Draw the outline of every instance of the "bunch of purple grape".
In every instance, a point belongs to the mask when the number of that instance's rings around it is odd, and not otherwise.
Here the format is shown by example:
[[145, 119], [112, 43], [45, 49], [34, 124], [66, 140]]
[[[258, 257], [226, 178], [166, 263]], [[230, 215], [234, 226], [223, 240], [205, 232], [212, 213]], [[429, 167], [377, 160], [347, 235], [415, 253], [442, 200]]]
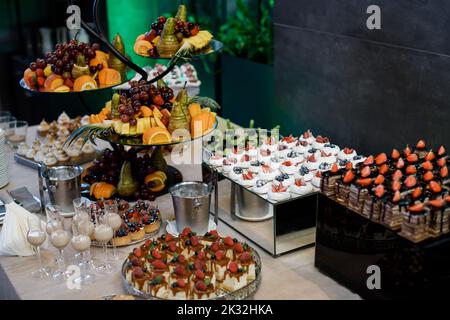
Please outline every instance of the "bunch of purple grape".
[[114, 185], [118, 183], [121, 168], [125, 160], [123, 158], [121, 151], [113, 151], [109, 149], [106, 149], [101, 157], [100, 156], [88, 170], [87, 168], [87, 173], [83, 179], [85, 183], [92, 184], [98, 182], [105, 182]]

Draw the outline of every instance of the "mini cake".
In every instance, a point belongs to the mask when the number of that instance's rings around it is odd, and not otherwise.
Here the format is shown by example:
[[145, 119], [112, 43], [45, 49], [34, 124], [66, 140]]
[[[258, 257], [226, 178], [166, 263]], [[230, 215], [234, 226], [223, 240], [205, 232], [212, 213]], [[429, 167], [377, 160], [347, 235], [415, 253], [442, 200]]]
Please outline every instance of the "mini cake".
[[312, 144], [315, 140], [314, 136], [313, 135], [310, 130], [308, 130], [302, 134], [299, 139], [300, 141], [304, 141], [308, 143], [308, 144]]
[[289, 188], [290, 192], [291, 192], [298, 195], [305, 195], [310, 193], [313, 191], [311, 183], [308, 183], [306, 182], [302, 179], [295, 179], [295, 183], [290, 186]]
[[322, 150], [321, 151], [320, 158], [320, 162], [325, 162], [331, 165], [337, 162], [337, 157], [331, 153], [328, 153]]
[[246, 187], [250, 187], [254, 186], [257, 180], [255, 175], [254, 175], [249, 171], [242, 173], [240, 178], [238, 181], [242, 186]]
[[243, 268], [240, 268], [237, 262], [231, 262], [228, 266], [222, 286], [224, 290], [232, 292], [240, 289], [247, 285], [247, 274]]
[[319, 171], [321, 172], [325, 172], [331, 170], [333, 164], [332, 164], [325, 162], [321, 162], [318, 168]]
[[39, 125], [38, 125], [37, 129], [37, 133], [42, 137], [46, 137], [50, 129], [50, 125], [43, 119]]
[[325, 146], [327, 144], [330, 142], [328, 138], [327, 137], [323, 137], [319, 135], [315, 139], [312, 143], [312, 147], [316, 149], [322, 150]]
[[35, 155], [37, 151], [33, 148], [31, 148], [27, 151], [26, 156], [26, 158], [30, 159], [34, 159]]
[[321, 187], [321, 183], [322, 175], [320, 171], [317, 171], [314, 175], [311, 181], [312, 185], [316, 188], [320, 188]]
[[305, 158], [309, 158], [308, 157], [313, 155], [314, 156], [318, 159], [321, 157], [321, 151], [317, 149], [313, 148], [310, 148], [305, 152], [304, 156]]
[[69, 116], [64, 112], [58, 117], [57, 122], [60, 126], [64, 126], [69, 125], [69, 124], [71, 120]]
[[338, 180], [336, 184], [336, 200], [342, 204], [347, 205], [348, 203], [350, 191], [350, 184], [354, 181], [355, 177], [355, 174], [352, 169], [346, 171], [344, 175], [342, 180]]
[[352, 163], [354, 167], [355, 167], [361, 163], [365, 163], [363, 162], [367, 159], [363, 156], [359, 155], [356, 156], [351, 159], [351, 161]]
[[343, 160], [350, 161], [357, 155], [355, 151], [355, 150], [349, 148], [345, 148], [339, 152], [338, 157], [339, 160]]
[[82, 146], [82, 152], [84, 156], [89, 157], [89, 158], [94, 156], [96, 151], [95, 150], [91, 143], [87, 143]]
[[64, 164], [68, 163], [70, 159], [66, 152], [65, 151], [61, 149], [62, 150], [58, 150], [55, 154], [55, 156], [60, 164]]
[[259, 161], [257, 160], [250, 162], [250, 166], [248, 170], [254, 174], [258, 174], [261, 170], [261, 165], [263, 164]]
[[145, 231], [141, 224], [138, 222], [130, 222], [126, 224], [129, 230], [130, 236], [132, 241], [138, 241], [144, 239], [145, 235]]
[[311, 155], [307, 157], [305, 165], [310, 171], [314, 171], [318, 169], [320, 164], [316, 156], [315, 155]]
[[238, 181], [241, 177], [244, 172], [244, 169], [238, 166], [235, 166], [229, 173], [228, 175], [230, 179], [235, 180], [233, 181]]
[[55, 166], [57, 163], [58, 162], [55, 156], [53, 155], [46, 155], [43, 161], [46, 166]]
[[270, 165], [268, 165], [265, 164], [261, 166], [261, 170], [258, 176], [259, 179], [271, 181], [278, 175], [279, 171], [278, 170], [274, 170]]
[[424, 240], [430, 237], [427, 226], [429, 214], [429, 209], [422, 203], [410, 206], [407, 211], [403, 213], [403, 223], [402, 223], [400, 235], [414, 242], [419, 242]]
[[281, 140], [280, 144], [286, 146], [288, 149], [292, 149], [297, 145], [298, 139], [290, 135], [291, 136], [285, 137]]
[[283, 144], [279, 144], [278, 147], [276, 154], [277, 152], [277, 157], [285, 159], [290, 150], [288, 146]]
[[237, 163], [237, 167], [238, 166], [244, 169], [248, 169], [250, 167], [250, 163], [252, 159], [251, 158], [248, 154], [243, 154], [240, 158]]
[[311, 147], [307, 141], [298, 141], [293, 149], [293, 151], [300, 153], [304, 155], [307, 153], [307, 152]]
[[304, 162], [304, 158], [300, 152], [292, 151], [291, 151], [287, 154], [286, 159], [286, 160], [290, 161], [296, 165], [300, 164]]
[[270, 185], [269, 181], [263, 180], [257, 180], [255, 184], [252, 189], [255, 193], [260, 194], [267, 194], [269, 191], [271, 187], [271, 183]]
[[269, 200], [277, 202], [278, 201], [284, 201], [290, 199], [291, 196], [289, 192], [288, 191], [288, 187], [283, 186], [283, 184], [280, 184], [277, 186], [272, 185], [272, 187], [269, 191], [268, 194], [268, 198]]
[[32, 146], [32, 149], [36, 150], [34, 151], [39, 151], [41, 148], [41, 142], [39, 140], [35, 139]]
[[36, 152], [36, 153], [33, 159], [35, 160], [33, 161], [40, 163], [41, 161], [42, 163], [45, 157], [44, 153], [41, 151], [40, 151]]
[[295, 175], [295, 178], [300, 178], [304, 180], [305, 182], [309, 182], [312, 180], [313, 176], [313, 174], [306, 166], [302, 165], [299, 169]]
[[323, 146], [322, 151], [327, 152], [325, 153], [330, 153], [335, 156], [339, 155], [340, 149], [337, 145], [328, 143]]
[[[227, 160], [229, 159], [224, 159], [222, 162], [222, 169], [224, 174], [229, 174], [231, 172], [235, 165], [235, 162], [233, 161]], [[237, 160], [235, 159], [234, 159], [235, 161]]]
[[125, 227], [127, 226], [122, 226], [118, 231], [117, 229], [115, 236], [112, 241], [116, 246], [125, 246], [130, 244], [132, 240], [131, 241], [131, 236], [130, 236], [127, 228]]
[[160, 213], [158, 208], [149, 208], [147, 212], [143, 214], [142, 218], [142, 222], [144, 226], [144, 229], [145, 233], [153, 233], [159, 230], [161, 226], [161, 224]]
[[280, 169], [281, 172], [289, 175], [293, 175], [297, 170], [297, 168], [294, 164], [294, 163], [290, 161], [286, 161], [281, 164]]
[[294, 183], [295, 179], [294, 177], [289, 175], [285, 173], [279, 174], [281, 175], [276, 176], [273, 182], [273, 185], [276, 186], [284, 185], [285, 187], [289, 187], [290, 185]]
[[339, 169], [337, 164], [333, 164], [330, 170], [322, 173], [321, 190], [321, 192], [327, 196], [328, 197], [334, 198], [336, 194], [336, 183], [339, 179], [340, 178]]
[[30, 148], [25, 142], [23, 142], [19, 144], [17, 154], [18, 152], [18, 155], [22, 156], [26, 156], [26, 155]]
[[261, 148], [259, 151], [258, 156], [258, 160], [265, 163], [270, 163], [270, 160], [273, 156], [274, 155], [273, 152], [268, 149]]
[[73, 147], [75, 148], [72, 148], [67, 151], [67, 155], [70, 157], [70, 161], [73, 163], [78, 163], [81, 161], [82, 157], [82, 152], [80, 149]]

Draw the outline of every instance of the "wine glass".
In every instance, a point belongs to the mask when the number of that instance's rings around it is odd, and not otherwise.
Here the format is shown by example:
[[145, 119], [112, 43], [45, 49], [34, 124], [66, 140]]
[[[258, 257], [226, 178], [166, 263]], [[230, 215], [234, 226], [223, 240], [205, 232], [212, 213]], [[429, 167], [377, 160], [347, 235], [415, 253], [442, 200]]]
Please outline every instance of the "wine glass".
[[[90, 239], [94, 232], [95, 226], [93, 222], [90, 220], [83, 220], [76, 225], [78, 232], [79, 233], [88, 236]], [[84, 259], [88, 260], [87, 267], [90, 268], [95, 269], [91, 254], [90, 248], [89, 248], [83, 253]]]
[[117, 230], [119, 230], [122, 224], [122, 219], [118, 213], [118, 206], [117, 201], [113, 200], [109, 200], [104, 202], [104, 219], [105, 217], [107, 223], [113, 230], [113, 237], [112, 241], [113, 247], [113, 260], [117, 262], [118, 259], [116, 251], [115, 234]]
[[58, 249], [59, 254], [56, 260], [57, 269], [52, 275], [53, 279], [57, 280], [64, 279], [68, 276], [66, 269], [66, 263], [64, 257], [64, 248], [67, 246], [71, 239], [70, 232], [66, 231], [61, 222], [61, 224], [54, 226], [51, 232], [50, 237], [50, 241], [55, 248]]
[[40, 246], [45, 242], [46, 238], [46, 234], [43, 227], [40, 219], [36, 216], [28, 217], [28, 227], [27, 240], [35, 249], [37, 260], [38, 258], [39, 268], [32, 272], [32, 277], [41, 279], [48, 278], [50, 275], [47, 268], [43, 267], [41, 254], [40, 250]]
[[[88, 212], [88, 208], [90, 204], [89, 200], [85, 198], [78, 198], [73, 200], [73, 204], [75, 215], [73, 216], [72, 223], [75, 227], [78, 227], [78, 224], [83, 221], [87, 221], [91, 220], [91, 216]], [[76, 252], [75, 255], [75, 261], [78, 261], [83, 258], [80, 256], [82, 256], [81, 252]]]
[[71, 245], [74, 250], [80, 253], [82, 257], [80, 265], [80, 269], [81, 271], [80, 276], [74, 279], [74, 283], [85, 284], [92, 284], [95, 280], [95, 275], [88, 273], [87, 267], [90, 262], [90, 258], [86, 254], [90, 248], [91, 244], [91, 240], [89, 236], [85, 234], [79, 232], [79, 228], [76, 225], [72, 224], [73, 236], [71, 240]]
[[107, 244], [113, 237], [113, 230], [108, 224], [104, 216], [100, 217], [97, 211], [95, 215], [96, 217], [96, 224], [94, 230], [94, 234], [96, 241], [103, 245], [103, 250], [104, 258], [102, 263], [96, 267], [97, 272], [102, 273], [108, 273], [113, 271], [113, 266], [108, 262], [107, 251]]

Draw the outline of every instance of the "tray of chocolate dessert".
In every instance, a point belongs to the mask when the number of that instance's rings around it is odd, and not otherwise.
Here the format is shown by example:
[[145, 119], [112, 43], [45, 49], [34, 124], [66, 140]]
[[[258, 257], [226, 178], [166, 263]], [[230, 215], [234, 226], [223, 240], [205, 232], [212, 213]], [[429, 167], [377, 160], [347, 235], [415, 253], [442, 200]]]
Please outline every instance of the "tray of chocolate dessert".
[[156, 239], [147, 241], [139, 247], [134, 248], [122, 265], [121, 275], [123, 284], [127, 293], [147, 299], [168, 300], [243, 300], [252, 297], [260, 286], [262, 277], [261, 272], [262, 267], [260, 258], [257, 252], [247, 244], [230, 237], [222, 237], [215, 231], [211, 231], [202, 236], [197, 235], [189, 228], [185, 228], [178, 238], [174, 237], [170, 234], [166, 234]]
[[[249, 139], [242, 142], [243, 147], [233, 147], [220, 151], [215, 144], [212, 150], [208, 144], [204, 151], [204, 163], [218, 171], [230, 182], [229, 204], [223, 205], [223, 200], [219, 206], [219, 218], [226, 223], [273, 255], [277, 255], [313, 244], [315, 237], [315, 225], [317, 205], [317, 195], [321, 187], [322, 176], [328, 172], [335, 172], [349, 165], [356, 165], [365, 161], [365, 157], [357, 155], [355, 149], [343, 148], [331, 143], [329, 139], [320, 135], [315, 138], [309, 129], [299, 137], [289, 136], [278, 139], [274, 136], [258, 136], [256, 141]], [[218, 194], [224, 195], [223, 189]]]
[[[122, 220], [122, 223], [119, 229], [115, 230], [114, 237], [107, 245], [110, 249], [113, 245], [120, 247], [134, 245], [150, 239], [159, 233], [162, 223], [161, 214], [158, 207], [154, 206], [148, 201], [141, 200], [131, 203], [121, 199], [118, 204], [118, 212]], [[91, 214], [92, 220], [95, 224], [95, 217], [97, 211], [100, 215], [103, 210], [103, 205], [102, 201], [90, 203], [89, 211]], [[101, 243], [97, 242], [94, 235], [91, 235], [92, 246], [97, 247], [103, 247]]]

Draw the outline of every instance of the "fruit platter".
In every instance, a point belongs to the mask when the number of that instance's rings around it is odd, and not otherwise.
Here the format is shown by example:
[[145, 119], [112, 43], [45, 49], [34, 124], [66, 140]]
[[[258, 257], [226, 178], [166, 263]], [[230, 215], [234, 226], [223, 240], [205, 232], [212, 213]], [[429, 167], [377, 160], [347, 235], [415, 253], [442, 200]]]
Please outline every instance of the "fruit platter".
[[[126, 65], [120, 61], [117, 57], [111, 54], [101, 51], [98, 43], [89, 44], [72, 39], [69, 43], [57, 44], [54, 51], [46, 54], [45, 58], [40, 58], [30, 64], [30, 65], [24, 72], [23, 79], [19, 82], [23, 88], [34, 92], [59, 93], [80, 92], [99, 89], [109, 88], [126, 82]], [[116, 49], [123, 54], [125, 53], [122, 39], [118, 33], [114, 38], [113, 44]]]
[[258, 253], [248, 245], [230, 237], [222, 237], [214, 230], [200, 237], [189, 228], [185, 228], [178, 238], [166, 234], [154, 240], [148, 240], [129, 254], [122, 267], [122, 279], [127, 293], [147, 299], [168, 300], [241, 300], [251, 297], [259, 287], [261, 282], [261, 262]]
[[114, 94], [111, 101], [106, 104], [99, 114], [90, 115], [90, 124], [81, 127], [73, 133], [65, 142], [65, 146], [69, 148], [80, 139], [93, 141], [98, 138], [117, 144], [136, 146], [162, 146], [180, 143], [201, 137], [209, 133], [217, 127], [216, 113], [211, 110], [219, 108], [218, 104], [211, 99], [202, 97], [189, 97], [186, 88], [182, 89], [175, 99], [172, 89], [166, 85], [163, 80], [158, 81], [156, 86], [143, 80], [139, 82], [135, 81], [130, 82], [131, 88]]
[[[107, 245], [111, 247], [114, 245], [118, 247], [122, 247], [136, 244], [149, 239], [153, 237], [159, 233], [162, 223], [161, 214], [157, 206], [154, 206], [150, 201], [144, 200], [139, 200], [133, 203], [128, 202], [122, 199], [123, 200], [117, 200], [118, 204], [118, 213], [122, 220], [122, 224], [119, 229], [115, 232], [114, 237]], [[105, 202], [102, 200], [90, 204], [89, 211], [91, 214], [91, 219], [95, 224], [95, 215], [101, 213]], [[95, 240], [95, 236], [92, 234], [92, 246], [101, 247], [102, 245]]]
[[166, 193], [169, 187], [177, 183], [182, 182], [182, 176], [180, 172], [174, 168], [167, 165], [160, 153], [160, 149], [152, 153], [151, 155], [147, 152], [139, 152], [135, 149], [125, 150], [124, 146], [114, 146], [113, 150], [107, 149], [89, 166], [85, 170], [82, 175], [82, 195], [90, 199], [95, 200], [113, 199], [117, 197], [133, 201], [138, 199], [154, 201], [156, 197]]
[[219, 41], [213, 40], [213, 36], [209, 31], [200, 29], [200, 24], [187, 20], [187, 9], [185, 5], [180, 5], [177, 13], [175, 17], [169, 17], [161, 16], [151, 24], [151, 30], [138, 36], [134, 45], [134, 52], [140, 56], [161, 59], [170, 59], [178, 55], [179, 57], [195, 55], [202, 55], [220, 51], [223, 46]]

